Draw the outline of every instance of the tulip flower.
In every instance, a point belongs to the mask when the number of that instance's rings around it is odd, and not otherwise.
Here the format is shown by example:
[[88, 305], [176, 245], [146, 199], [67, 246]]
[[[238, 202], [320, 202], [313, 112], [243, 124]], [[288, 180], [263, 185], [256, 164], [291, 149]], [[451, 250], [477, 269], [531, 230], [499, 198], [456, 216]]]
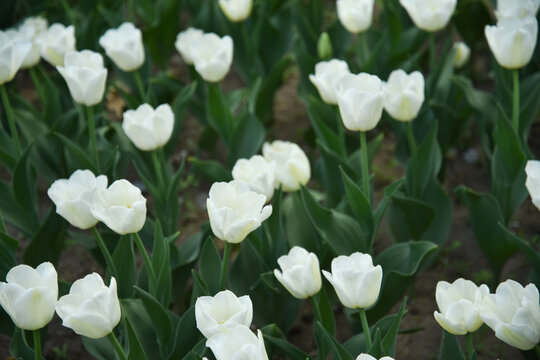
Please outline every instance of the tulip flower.
[[40, 48], [37, 39], [40, 34], [46, 31], [48, 24], [47, 20], [41, 17], [30, 17], [25, 19], [23, 23], [17, 28], [17, 34], [21, 41], [29, 41], [32, 45], [31, 49], [26, 56], [23, 61], [21, 65], [21, 69], [26, 69], [34, 66], [38, 64], [41, 58], [40, 55]]
[[436, 288], [436, 299], [440, 312], [435, 311], [434, 314], [435, 319], [443, 329], [455, 335], [464, 335], [476, 331], [483, 323], [479, 311], [479, 306], [483, 300], [483, 297], [489, 294], [489, 289], [485, 284], [478, 287], [471, 281], [460, 278], [455, 281], [451, 284], [445, 281], [439, 281]]
[[371, 25], [373, 16], [374, 0], [337, 0], [337, 11], [338, 17], [343, 26], [351, 33], [359, 33], [368, 29]]
[[536, 160], [529, 160], [526, 165], [525, 169], [527, 176], [526, 182], [525, 184], [534, 205], [540, 210], [540, 161]]
[[193, 59], [191, 53], [191, 49], [192, 45], [196, 44], [204, 34], [202, 30], [194, 28], [189, 28], [184, 31], [179, 33], [176, 39], [175, 46], [185, 63], [189, 65], [193, 65]]
[[457, 42], [453, 44], [453, 49], [455, 53], [454, 61], [453, 66], [458, 69], [463, 67], [469, 60], [471, 51], [469, 47], [463, 42]]
[[404, 7], [417, 27], [428, 32], [435, 32], [444, 28], [448, 23], [452, 15], [456, 8], [457, 0], [400, 0], [400, 4]]
[[211, 187], [207, 201], [207, 209], [211, 227], [215, 236], [228, 243], [241, 243], [249, 233], [259, 227], [263, 221], [267, 219], [272, 213], [272, 205], [264, 206], [267, 196], [251, 191], [247, 183], [238, 180], [234, 180], [228, 183], [222, 182], [214, 183]]
[[91, 212], [94, 217], [105, 224], [113, 231], [121, 235], [129, 233], [136, 233], [142, 229], [146, 219], [146, 200], [142, 195], [140, 189], [124, 179], [116, 181], [106, 189], [101, 189], [94, 192], [92, 201]]
[[47, 325], [53, 317], [58, 296], [58, 290], [57, 273], [53, 265], [48, 262], [44, 262], [34, 269], [27, 265], [19, 265], [12, 268], [6, 275], [6, 282], [0, 282], [0, 304], [11, 318], [15, 325], [20, 328], [26, 330], [35, 330], [40, 329]]
[[69, 294], [61, 297], [56, 305], [56, 312], [63, 321], [62, 325], [73, 330], [76, 334], [95, 339], [104, 337], [111, 333], [118, 324], [121, 318], [121, 311], [119, 301], [117, 295], [117, 285], [114, 277], [111, 278], [109, 287], [105, 286], [102, 277], [96, 273], [92, 273], [74, 282], [70, 289]]
[[63, 66], [65, 54], [72, 51], [75, 51], [75, 37], [73, 24], [67, 27], [58, 23], [54, 23], [45, 31], [39, 34], [36, 40], [40, 48], [41, 57], [54, 66]]
[[515, 17], [524, 18], [531, 15], [535, 17], [540, 5], [540, 0], [497, 0], [497, 5], [496, 14], [498, 19], [504, 18]]
[[425, 82], [422, 73], [416, 71], [410, 74], [406, 74], [403, 70], [395, 70], [390, 75], [387, 82], [384, 87], [384, 108], [394, 119], [405, 122], [409, 122], [416, 118], [424, 101], [425, 96], [424, 91]]
[[174, 125], [174, 114], [171, 108], [168, 104], [163, 104], [159, 106], [154, 110], [149, 104], [144, 104], [139, 106], [136, 110], [129, 110], [123, 113], [123, 119], [122, 128], [128, 137], [134, 144], [139, 149], [143, 151], [152, 151], [165, 145], [171, 137]]
[[313, 296], [319, 292], [322, 286], [320, 269], [319, 268], [319, 261], [316, 255], [307, 251], [303, 248], [296, 246], [289, 251], [288, 255], [280, 256], [277, 261], [282, 271], [275, 269], [274, 274], [280, 283], [297, 299], [304, 299]]
[[537, 20], [534, 16], [530, 15], [522, 19], [517, 17], [503, 18], [499, 20], [496, 26], [485, 26], [485, 35], [488, 41], [489, 46], [497, 61], [501, 66], [510, 69], [518, 69], [526, 65], [531, 60], [537, 40], [538, 26]]
[[100, 46], [104, 48], [108, 57], [112, 59], [116, 66], [122, 70], [128, 72], [138, 69], [144, 62], [145, 57], [141, 30], [135, 27], [133, 23], [128, 22], [124, 22], [116, 29], [108, 29], [99, 39]]
[[238, 159], [232, 170], [232, 176], [234, 180], [240, 180], [245, 182], [252, 191], [266, 196], [267, 203], [272, 197], [274, 192], [275, 178], [275, 164], [267, 161], [265, 158], [259, 155], [255, 155], [248, 159]]
[[12, 80], [28, 54], [32, 48], [32, 43], [19, 38], [17, 32], [12, 31], [11, 36], [9, 32], [0, 31], [0, 86], [7, 82]]
[[343, 76], [350, 73], [349, 67], [345, 61], [336, 59], [334, 59], [327, 61], [323, 61], [316, 64], [315, 69], [315, 74], [310, 74], [309, 79], [317, 89], [321, 98], [327, 103], [333, 105], [337, 104], [337, 87]]
[[268, 356], [265, 349], [264, 340], [260, 330], [257, 331], [257, 336], [255, 336], [247, 326], [237, 326], [226, 332], [220, 333], [207, 340], [206, 346], [210, 348], [215, 356], [216, 360], [245, 359], [254, 360], [268, 360]]
[[197, 327], [204, 336], [208, 339], [217, 334], [225, 332], [235, 327], [242, 325], [248, 327], [251, 325], [253, 314], [253, 307], [250, 297], [246, 295], [239, 297], [229, 290], [218, 292], [215, 296], [204, 296], [197, 298], [195, 305], [195, 314]]
[[263, 155], [266, 160], [275, 164], [275, 169], [276, 187], [281, 186], [284, 191], [296, 191], [303, 185], [307, 184], [311, 176], [311, 169], [309, 161], [305, 153], [297, 144], [286, 141], [276, 140], [271, 143], [264, 143], [262, 150]]
[[231, 37], [227, 35], [222, 38], [213, 33], [206, 33], [190, 44], [189, 55], [193, 61], [196, 70], [205, 81], [212, 82], [218, 82], [222, 80], [228, 72], [231, 66], [233, 58], [233, 42]]
[[221, 9], [228, 19], [233, 22], [240, 22], [248, 18], [252, 10], [253, 0], [219, 0], [219, 5]]
[[498, 286], [495, 294], [489, 294], [485, 296], [480, 308], [480, 315], [482, 319], [491, 329], [495, 331], [495, 336], [506, 343], [521, 350], [529, 350], [535, 347], [538, 343], [540, 339], [540, 316], [539, 293], [535, 285], [530, 284], [525, 287], [513, 280], [507, 280]]
[[[356, 360], [377, 360], [376, 358], [368, 354], [365, 354], [363, 353], [357, 356]], [[380, 360], [394, 360], [394, 359], [388, 356], [386, 356], [379, 359]]]
[[56, 212], [70, 223], [71, 225], [81, 229], [88, 229], [96, 225], [98, 221], [91, 213], [92, 199], [95, 191], [107, 189], [108, 178], [104, 175], [100, 175], [96, 177], [90, 170], [77, 170], [67, 179], [57, 179], [48, 189], [47, 194], [56, 206]]

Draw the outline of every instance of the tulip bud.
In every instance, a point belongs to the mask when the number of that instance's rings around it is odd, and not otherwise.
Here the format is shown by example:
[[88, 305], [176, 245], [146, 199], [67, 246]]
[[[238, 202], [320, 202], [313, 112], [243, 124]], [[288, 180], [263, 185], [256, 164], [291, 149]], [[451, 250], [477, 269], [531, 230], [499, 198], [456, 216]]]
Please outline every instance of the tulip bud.
[[320, 291], [322, 283], [321, 280], [321, 275], [319, 267], [319, 261], [316, 255], [307, 251], [303, 248], [296, 246], [289, 251], [288, 255], [281, 256], [277, 261], [282, 271], [275, 269], [274, 274], [280, 283], [297, 299], [305, 299], [316, 294]]
[[498, 19], [506, 18], [511, 17], [515, 17], [524, 18], [528, 16], [535, 16], [540, 6], [540, 0], [497, 0], [497, 7], [496, 14]]
[[105, 286], [102, 277], [96, 273], [92, 273], [74, 282], [70, 289], [69, 294], [61, 297], [56, 306], [56, 312], [63, 321], [63, 326], [70, 328], [77, 334], [91, 338], [96, 339], [104, 337], [111, 333], [119, 322], [121, 317], [121, 311], [119, 301], [117, 295], [117, 284], [115, 278], [111, 277], [110, 283], [109, 287]]
[[353, 131], [368, 131], [374, 128], [381, 119], [384, 102], [383, 84], [377, 76], [364, 73], [356, 75], [350, 74], [342, 76], [337, 88], [337, 96], [338, 104], [342, 120], [346, 128]]
[[529, 284], [525, 288], [518, 283], [512, 280], [507, 280], [498, 286], [495, 294], [489, 294], [485, 296], [480, 308], [480, 315], [482, 319], [491, 329], [495, 331], [495, 336], [504, 342], [512, 346], [525, 351], [534, 348], [538, 343], [540, 339], [540, 316], [539, 293], [535, 285]]
[[259, 329], [256, 337], [247, 326], [238, 326], [226, 332], [220, 333], [207, 340], [206, 346], [210, 348], [215, 356], [216, 360], [244, 359], [255, 360], [268, 360], [268, 357], [265, 348], [263, 336]]
[[333, 52], [332, 45], [330, 37], [327, 32], [323, 32], [320, 36], [318, 40], [317, 47], [317, 51], [319, 59], [324, 60], [331, 58]]
[[365, 31], [371, 26], [373, 14], [374, 0], [337, 0], [337, 11], [338, 17], [343, 26], [351, 33], [359, 33]]
[[241, 243], [249, 233], [259, 227], [263, 221], [267, 219], [272, 213], [272, 205], [264, 206], [266, 200], [266, 196], [251, 191], [244, 181], [234, 180], [228, 183], [222, 182], [215, 183], [211, 186], [207, 203], [207, 209], [211, 227], [215, 236], [224, 241], [231, 243]]
[[323, 61], [316, 64], [315, 69], [315, 74], [310, 74], [309, 79], [317, 89], [321, 98], [328, 104], [337, 104], [337, 87], [343, 76], [350, 73], [349, 67], [345, 61], [336, 59], [333, 59], [329, 61]]
[[220, 292], [214, 296], [204, 296], [197, 298], [195, 306], [195, 314], [197, 327], [204, 336], [208, 339], [217, 334], [228, 331], [230, 329], [242, 325], [248, 327], [251, 325], [253, 314], [253, 307], [250, 297], [246, 295], [238, 297], [228, 289]]
[[238, 159], [232, 170], [232, 175], [234, 180], [240, 180], [245, 182], [252, 191], [266, 196], [267, 203], [273, 197], [275, 182], [275, 164], [267, 161], [265, 158], [259, 155], [255, 155], [248, 159]]
[[252, 0], [219, 0], [219, 5], [223, 12], [231, 22], [240, 22], [248, 18], [251, 12], [252, 8]]
[[122, 70], [127, 72], [137, 70], [144, 62], [144, 50], [141, 31], [129, 22], [125, 22], [117, 29], [109, 29], [100, 37], [99, 42], [100, 46], [104, 48], [108, 57], [112, 59], [116, 66]]
[[28, 53], [31, 51], [32, 43], [24, 40], [18, 41], [16, 38], [17, 34], [14, 30], [10, 35], [8, 32], [0, 31], [0, 85], [12, 80], [22, 64]]
[[404, 7], [417, 27], [428, 32], [434, 32], [443, 29], [448, 23], [452, 15], [456, 8], [457, 0], [400, 0], [400, 4]]
[[205, 81], [212, 82], [218, 82], [222, 80], [228, 72], [231, 66], [233, 58], [233, 42], [231, 37], [227, 35], [222, 38], [213, 33], [206, 33], [190, 44], [189, 55], [192, 59], [196, 70]]
[[88, 50], [84, 50], [80, 52], [72, 51], [65, 55], [64, 66], [57, 66], [57, 69], [64, 78], [67, 84], [71, 94], [75, 102], [88, 106], [92, 106], [100, 103], [103, 97], [105, 89], [105, 84], [107, 76], [107, 70], [103, 65], [103, 59], [101, 54]]
[[274, 163], [275, 168], [276, 188], [281, 184], [283, 191], [295, 191], [299, 189], [301, 185], [306, 185], [311, 176], [311, 170], [309, 161], [303, 150], [297, 144], [290, 142], [278, 140], [271, 143], [264, 143], [262, 150], [263, 155], [267, 161]]
[[45, 31], [38, 35], [36, 41], [39, 45], [40, 49], [41, 57], [54, 66], [63, 66], [65, 54], [72, 51], [75, 51], [75, 37], [73, 24], [67, 27], [58, 23], [54, 23]]
[[460, 278], [455, 281], [451, 284], [445, 281], [439, 281], [436, 288], [436, 298], [437, 304], [441, 313], [435, 311], [434, 314], [435, 319], [443, 329], [455, 335], [464, 335], [468, 333], [476, 331], [483, 323], [478, 309], [483, 299], [489, 293], [489, 289], [485, 284], [478, 287], [471, 281]]
[[499, 20], [496, 26], [485, 26], [485, 34], [490, 48], [498, 63], [503, 67], [510, 69], [517, 69], [527, 65], [531, 59], [536, 45], [538, 29], [538, 24], [536, 18], [532, 16], [528, 16], [522, 19], [516, 17], [506, 18]]
[[48, 262], [44, 262], [34, 269], [27, 265], [19, 265], [12, 268], [6, 275], [6, 282], [0, 282], [0, 304], [11, 318], [15, 325], [20, 328], [26, 330], [35, 330], [45, 327], [51, 320], [55, 311], [55, 306], [58, 296], [58, 290], [57, 273], [53, 265]]
[[56, 206], [56, 212], [65, 219], [73, 226], [83, 229], [87, 229], [95, 226], [98, 221], [91, 213], [92, 198], [95, 191], [106, 189], [108, 180], [104, 174], [97, 177], [89, 170], [77, 170], [67, 179], [57, 179], [49, 188], [47, 193]]
[[146, 198], [143, 197], [139, 188], [131, 184], [128, 180], [123, 179], [116, 181], [106, 189], [95, 191], [92, 201], [91, 212], [93, 216], [104, 223], [113, 231], [121, 235], [129, 233], [135, 233], [141, 230], [144, 225], [146, 218]]
[[349, 256], [340, 256], [334, 259], [331, 264], [332, 273], [322, 270], [324, 275], [333, 286], [339, 299], [344, 306], [348, 308], [355, 309], [359, 308], [364, 309], [370, 307], [377, 301], [381, 286], [383, 273], [381, 265], [373, 267], [372, 258], [369, 254], [364, 254], [357, 252]]
[[470, 57], [471, 50], [470, 49], [465, 43], [461, 42], [456, 42], [453, 46], [454, 54], [455, 52], [454, 64], [453, 64], [455, 68], [462, 68], [468, 61]]
[[203, 35], [204, 33], [202, 30], [194, 28], [189, 28], [184, 31], [178, 34], [176, 39], [175, 46], [177, 50], [186, 64], [191, 65], [193, 64], [193, 61], [191, 53], [191, 46], [197, 43]]
[[425, 84], [423, 74], [417, 71], [408, 75], [402, 70], [395, 70], [390, 75], [387, 82], [384, 87], [384, 109], [396, 120], [406, 122], [411, 121], [416, 118], [424, 101], [424, 88]]
[[[362, 353], [355, 359], [358, 360], [378, 360], [372, 356], [371, 355]], [[380, 360], [394, 360], [394, 359], [388, 356], [387, 356], [380, 358]]]
[[139, 106], [136, 110], [129, 110], [123, 113], [123, 118], [122, 129], [137, 148], [143, 151], [149, 151], [154, 150], [165, 145], [171, 137], [174, 125], [174, 115], [171, 108], [168, 104], [163, 104], [159, 106], [154, 110], [149, 104], [144, 104]]
[[526, 165], [525, 169], [527, 176], [526, 182], [525, 184], [534, 205], [540, 210], [540, 161], [536, 160], [529, 160]]

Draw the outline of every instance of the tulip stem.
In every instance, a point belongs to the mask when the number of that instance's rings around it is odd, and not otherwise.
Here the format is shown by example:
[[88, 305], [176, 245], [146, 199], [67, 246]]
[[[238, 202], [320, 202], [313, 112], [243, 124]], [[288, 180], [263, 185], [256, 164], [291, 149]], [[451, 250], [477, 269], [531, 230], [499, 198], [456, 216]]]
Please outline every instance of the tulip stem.
[[41, 87], [41, 82], [38, 76], [37, 71], [35, 67], [32, 67], [28, 70], [30, 70], [30, 74], [35, 87], [36, 87], [40, 100], [42, 103], [43, 104], [45, 96], [43, 90], [42, 85]]
[[363, 186], [364, 194], [367, 202], [371, 205], [370, 183], [369, 164], [367, 144], [366, 136], [366, 132], [362, 131], [360, 133], [361, 147], [362, 169]]
[[365, 311], [365, 309], [361, 308], [358, 309], [362, 324], [366, 345], [366, 350], [370, 349], [372, 345], [372, 341], [370, 331]]
[[92, 106], [87, 106], [87, 111], [88, 125], [90, 141], [90, 149], [95, 163], [96, 169], [99, 174], [100, 171], [99, 160], [97, 151], [96, 138], [95, 121], [94, 116], [94, 112]]
[[136, 84], [137, 87], [142, 101], [143, 103], [146, 102], [146, 97], [144, 87], [138, 70], [133, 71], [133, 72]]
[[467, 333], [465, 336], [467, 348], [468, 356], [469, 354], [469, 359], [471, 360], [473, 359], [474, 349], [472, 335], [472, 333]]
[[15, 147], [16, 154], [17, 158], [20, 156], [21, 152], [20, 142], [15, 123], [13, 112], [7, 93], [5, 85], [0, 85], [0, 90], [9, 126], [11, 134]]
[[519, 137], [519, 128], [520, 102], [520, 98], [519, 75], [519, 70], [515, 69], [513, 72], [513, 110], [512, 119], [513, 127]]
[[107, 337], [108, 337], [116, 352], [120, 357], [123, 360], [128, 360], [128, 358], [118, 340], [112, 331]]
[[318, 302], [318, 300], [315, 295], [310, 297], [313, 307], [315, 314], [315, 318], [322, 323], [322, 318]]
[[430, 55], [429, 53], [430, 69], [430, 75], [434, 74], [436, 59], [436, 48], [435, 33], [430, 33], [429, 36], [429, 49]]
[[369, 57], [369, 48], [367, 42], [367, 37], [366, 32], [363, 32], [359, 34], [358, 35], [361, 47], [362, 57], [362, 71], [367, 72], [368, 72], [367, 63], [368, 65]]
[[153, 288], [154, 285], [156, 280], [156, 276], [149, 256], [140, 237], [138, 233], [133, 233], [133, 235], [135, 239], [136, 244], [143, 258], [143, 261], [150, 277], [150, 288]]
[[159, 187], [164, 191], [166, 191], [165, 186], [164, 188], [164, 183], [161, 166], [158, 155], [158, 149], [157, 149], [153, 151], [152, 152], [152, 160], [158, 182]]
[[111, 276], [116, 278], [117, 276], [117, 271], [112, 257], [103, 239], [99, 233], [95, 225], [92, 229], [97, 241], [98, 246], [100, 249], [104, 257]]
[[222, 263], [221, 265], [220, 282], [220, 290], [224, 290], [226, 289], [227, 277], [229, 261], [232, 247], [232, 244], [228, 242], [225, 242], [225, 246]]
[[42, 359], [41, 352], [41, 340], [40, 333], [39, 329], [33, 331], [34, 347], [35, 360], [40, 360]]
[[412, 122], [407, 122], [406, 125], [406, 133], [409, 146], [410, 154], [412, 156], [416, 155], [417, 150], [416, 143], [412, 127]]

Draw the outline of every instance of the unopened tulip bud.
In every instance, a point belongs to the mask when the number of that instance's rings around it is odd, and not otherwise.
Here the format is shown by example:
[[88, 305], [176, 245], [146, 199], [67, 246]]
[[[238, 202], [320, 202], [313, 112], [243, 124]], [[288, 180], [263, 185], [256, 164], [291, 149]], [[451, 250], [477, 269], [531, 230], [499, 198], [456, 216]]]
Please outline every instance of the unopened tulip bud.
[[320, 36], [318, 40], [317, 47], [318, 55], [319, 59], [324, 60], [328, 59], [332, 57], [333, 51], [332, 45], [330, 37], [327, 32], [323, 32]]
[[428, 32], [434, 32], [443, 29], [448, 23], [457, 6], [457, 0], [400, 0], [400, 4], [404, 7], [417, 27]]
[[274, 274], [280, 283], [297, 299], [305, 299], [316, 294], [320, 291], [322, 284], [318, 258], [314, 253], [310, 253], [305, 249], [296, 246], [291, 249], [287, 255], [282, 256], [277, 260], [281, 270], [275, 269]]
[[116, 29], [109, 29], [100, 37], [99, 42], [100, 46], [104, 48], [108, 57], [112, 59], [116, 66], [122, 70], [127, 72], [137, 70], [144, 62], [144, 50], [141, 31], [130, 22], [126, 22]]
[[368, 29], [371, 25], [373, 16], [374, 0], [337, 0], [337, 11], [338, 17], [343, 26], [351, 33], [359, 33]]
[[252, 10], [253, 0], [219, 0], [219, 5], [223, 12], [231, 22], [239, 22], [243, 21], [248, 18]]
[[154, 110], [149, 104], [142, 104], [135, 110], [129, 110], [123, 113], [123, 117], [122, 128], [128, 137], [134, 144], [139, 149], [143, 151], [152, 151], [165, 145], [171, 137], [174, 126], [174, 114], [171, 108], [168, 104], [163, 104], [159, 106]]
[[456, 42], [453, 47], [455, 53], [454, 64], [453, 64], [455, 68], [462, 68], [468, 61], [469, 60], [471, 51], [469, 47], [463, 42]]
[[387, 82], [384, 87], [384, 109], [396, 120], [406, 122], [411, 121], [417, 117], [425, 98], [424, 91], [425, 84], [423, 74], [417, 71], [407, 75], [403, 70], [396, 70], [391, 73]]

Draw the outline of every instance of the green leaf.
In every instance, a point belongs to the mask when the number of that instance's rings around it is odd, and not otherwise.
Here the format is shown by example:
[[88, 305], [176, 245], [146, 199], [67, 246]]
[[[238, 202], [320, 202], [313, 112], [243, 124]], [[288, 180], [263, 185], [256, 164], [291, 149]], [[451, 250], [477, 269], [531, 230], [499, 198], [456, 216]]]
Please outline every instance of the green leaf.
[[311, 252], [316, 252], [320, 243], [317, 232], [312, 224], [306, 209], [304, 205], [300, 191], [296, 191], [289, 194], [283, 201], [283, 215], [285, 231], [289, 247], [300, 246]]
[[149, 358], [158, 354], [160, 354], [160, 351], [152, 319], [148, 314], [141, 299], [122, 299], [120, 302], [122, 313], [130, 324], [138, 340], [140, 345]]
[[234, 121], [233, 116], [223, 96], [223, 93], [219, 84], [207, 83], [208, 87], [207, 110], [207, 116], [212, 127], [225, 141], [228, 144], [233, 144], [231, 141], [231, 137], [234, 127]]
[[407, 194], [416, 198], [420, 198], [426, 189], [430, 180], [438, 175], [442, 162], [442, 154], [437, 142], [437, 123], [434, 123], [429, 133], [422, 144], [418, 149], [417, 153], [410, 158], [406, 170], [406, 180]]
[[127, 335], [128, 340], [129, 344], [129, 351], [127, 354], [129, 360], [147, 360], [148, 358], [141, 346], [140, 342], [129, 321], [126, 321]]
[[393, 357], [395, 357], [396, 342], [399, 329], [402, 319], [406, 312], [407, 297], [403, 301], [401, 306], [389, 329], [384, 336], [382, 340], [381, 345], [384, 351], [384, 354]]
[[405, 181], [404, 179], [400, 179], [385, 188], [384, 191], [383, 198], [377, 207], [373, 212], [373, 218], [374, 228], [373, 237], [375, 234], [377, 229], [378, 229], [385, 212], [390, 204], [395, 195], [401, 188]]
[[158, 336], [159, 342], [162, 345], [167, 345], [170, 340], [172, 332], [172, 329], [170, 320], [166, 310], [154, 297], [144, 290], [136, 286], [135, 285], [135, 289], [138, 295], [141, 299], [146, 310], [149, 316], [152, 321], [154, 329]]
[[194, 173], [204, 176], [209, 182], [231, 181], [232, 177], [230, 171], [225, 168], [222, 164], [216, 161], [212, 160], [203, 160], [192, 157], [188, 159], [191, 169]]
[[23, 262], [33, 267], [34, 267], [46, 261], [56, 264], [60, 258], [61, 253], [64, 247], [65, 233], [67, 225], [65, 220], [54, 212], [51, 208], [44, 222], [40, 227], [38, 231], [33, 235], [31, 240], [23, 255]]
[[345, 192], [348, 203], [357, 221], [362, 229], [369, 235], [370, 239], [373, 239], [374, 223], [371, 206], [367, 199], [365, 197], [360, 187], [340, 168], [342, 178], [345, 189]]
[[4, 279], [7, 273], [12, 267], [16, 266], [16, 254], [19, 243], [18, 241], [7, 234], [0, 231], [0, 279]]
[[13, 335], [9, 349], [11, 355], [18, 359], [34, 359], [34, 351], [28, 344], [24, 336], [24, 332], [19, 328], [15, 328], [15, 332]]
[[30, 209], [22, 206], [15, 200], [11, 185], [10, 185], [0, 180], [0, 197], [3, 201], [0, 201], [0, 208], [2, 215], [6, 222], [10, 223], [27, 236], [31, 236], [40, 228], [39, 219], [34, 208]]
[[451, 334], [444, 330], [443, 329], [443, 333], [441, 342], [440, 355], [439, 360], [466, 360], [466, 358], [462, 352], [456, 335]]
[[17, 202], [23, 207], [29, 209], [37, 209], [36, 200], [37, 192], [35, 171], [31, 168], [28, 157], [32, 148], [32, 143], [26, 149], [19, 159], [13, 173], [12, 183], [14, 196]]
[[314, 333], [317, 343], [319, 350], [324, 349], [326, 350], [317, 358], [326, 359], [328, 353], [330, 352], [334, 354], [336, 360], [354, 360], [354, 357], [340, 344], [337, 341], [332, 335], [327, 332], [320, 322], [316, 321], [314, 325]]
[[280, 353], [289, 357], [293, 360], [305, 360], [307, 359], [312, 360], [312, 358], [307, 354], [300, 349], [288, 342], [285, 336], [279, 328], [275, 324], [271, 324], [266, 326], [261, 329], [265, 342], [269, 343], [278, 349]]
[[80, 168], [92, 170], [91, 171], [96, 174], [97, 171], [93, 162], [88, 156], [88, 152], [80, 147], [69, 139], [63, 135], [59, 133], [54, 133], [54, 134], [66, 148], [67, 152], [66, 153], [74, 157], [75, 162]]
[[432, 223], [435, 217], [435, 212], [433, 208], [423, 201], [415, 198], [401, 195], [395, 195], [392, 200], [390, 208], [388, 212], [390, 229], [396, 241], [403, 242], [411, 240], [421, 240], [422, 236]]
[[208, 285], [208, 289], [211, 294], [215, 294], [220, 291], [220, 285], [219, 281], [221, 272], [221, 260], [217, 249], [214, 242], [213, 237], [209, 237], [206, 241], [201, 251], [201, 255], [199, 261], [199, 271], [204, 282]]
[[321, 314], [321, 318], [320, 321], [323, 326], [331, 335], [335, 336], [336, 327], [332, 305], [325, 288], [324, 285], [314, 300], [318, 302], [318, 306]]
[[[118, 273], [116, 274], [118, 287], [118, 295], [120, 299], [131, 297], [133, 293], [133, 287], [136, 281], [136, 272], [135, 257], [133, 245], [133, 241], [131, 240], [129, 235], [120, 237], [114, 236], [117, 243], [112, 255], [115, 266]], [[104, 241], [107, 241], [105, 236]]]
[[115, 351], [110, 341], [107, 337], [96, 339], [89, 338], [81, 335], [81, 339], [85, 349], [94, 357], [99, 360], [108, 360], [117, 358]]
[[164, 238], [161, 226], [159, 220], [157, 220], [154, 229], [154, 243], [151, 260], [153, 267], [157, 277], [155, 287], [153, 294], [159, 303], [166, 307], [169, 305], [172, 291], [172, 283], [170, 261], [170, 246], [168, 241]]
[[167, 357], [170, 360], [182, 359], [186, 354], [197, 346], [202, 335], [200, 333], [196, 328], [195, 311], [195, 307], [193, 306], [186, 311], [184, 313], [177, 324], [173, 343], [174, 347]]
[[240, 120], [233, 131], [230, 142], [228, 157], [228, 164], [233, 166], [237, 159], [244, 158], [249, 158], [253, 155], [256, 154], [265, 138], [266, 130], [258, 118], [252, 115], [247, 115], [240, 119]]
[[500, 222], [498, 225], [503, 232], [506, 236], [507, 241], [520, 249], [523, 254], [525, 255], [536, 272], [540, 273], [540, 254], [532, 247], [530, 243], [516, 234], [513, 233], [508, 229]]

